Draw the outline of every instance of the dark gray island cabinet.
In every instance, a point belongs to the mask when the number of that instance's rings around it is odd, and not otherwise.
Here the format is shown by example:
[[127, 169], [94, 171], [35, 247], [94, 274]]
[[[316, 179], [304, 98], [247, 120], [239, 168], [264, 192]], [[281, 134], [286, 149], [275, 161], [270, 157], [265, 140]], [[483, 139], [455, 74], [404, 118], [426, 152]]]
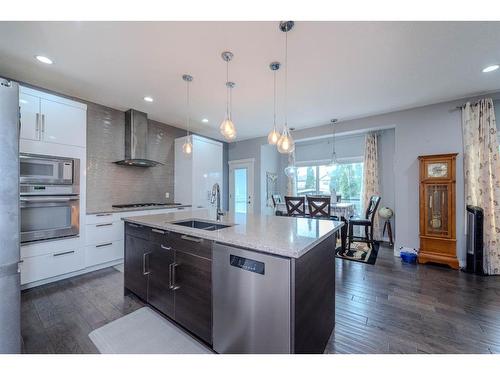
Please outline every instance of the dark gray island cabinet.
[[212, 344], [212, 296], [211, 271], [212, 241], [170, 232], [126, 222], [125, 231], [125, 252], [124, 283], [126, 291], [130, 291], [162, 313], [176, 322], [207, 343]]
[[[335, 318], [335, 260], [334, 255], [335, 233], [343, 224], [337, 224], [320, 233], [303, 251], [286, 256], [283, 246], [278, 254], [268, 246], [266, 251], [261, 242], [253, 247], [235, 243], [236, 239], [224, 241], [223, 232], [229, 237], [229, 230], [223, 229], [219, 233], [193, 229], [176, 231], [178, 226], [162, 220], [162, 225], [141, 218], [125, 219], [125, 292], [131, 292], [200, 339], [218, 353], [323, 353], [334, 328]], [[296, 226], [295, 221], [290, 221], [290, 227]], [[247, 218], [247, 233], [250, 226]], [[289, 225], [280, 221], [279, 225]]]

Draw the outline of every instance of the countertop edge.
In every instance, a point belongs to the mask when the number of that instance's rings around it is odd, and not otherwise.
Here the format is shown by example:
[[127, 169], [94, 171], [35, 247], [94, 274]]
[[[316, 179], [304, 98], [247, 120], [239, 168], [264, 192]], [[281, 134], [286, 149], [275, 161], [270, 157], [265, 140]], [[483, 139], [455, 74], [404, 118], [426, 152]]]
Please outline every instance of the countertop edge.
[[233, 240], [229, 241], [225, 241], [212, 235], [218, 233], [199, 229], [189, 228], [172, 224], [161, 225], [150, 223], [146, 223], [133, 217], [125, 217], [120, 220], [148, 227], [187, 235], [191, 235], [224, 244], [229, 245], [242, 247], [246, 249], [272, 254], [289, 258], [299, 258], [304, 255], [317, 245], [342, 228], [346, 224], [341, 221], [339, 226], [330, 230], [322, 236], [311, 243], [299, 251], [292, 252], [287, 249], [280, 249], [257, 246], [246, 241], [239, 241]]

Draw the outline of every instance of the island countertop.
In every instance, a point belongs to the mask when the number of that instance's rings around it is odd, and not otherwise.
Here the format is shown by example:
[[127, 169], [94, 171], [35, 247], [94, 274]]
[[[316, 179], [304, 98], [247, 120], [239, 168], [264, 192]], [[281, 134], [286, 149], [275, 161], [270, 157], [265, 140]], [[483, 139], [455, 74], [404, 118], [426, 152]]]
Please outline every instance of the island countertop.
[[[176, 212], [153, 215], [129, 217], [122, 218], [124, 221], [159, 229], [193, 236], [263, 252], [293, 258], [299, 258], [327, 237], [339, 230], [345, 223], [338, 221], [294, 217], [248, 214], [238, 214], [223, 216], [218, 223], [207, 210], [186, 210]], [[192, 228], [174, 224], [176, 222], [191, 219], [201, 220], [219, 224], [233, 225], [232, 226], [214, 231]]]

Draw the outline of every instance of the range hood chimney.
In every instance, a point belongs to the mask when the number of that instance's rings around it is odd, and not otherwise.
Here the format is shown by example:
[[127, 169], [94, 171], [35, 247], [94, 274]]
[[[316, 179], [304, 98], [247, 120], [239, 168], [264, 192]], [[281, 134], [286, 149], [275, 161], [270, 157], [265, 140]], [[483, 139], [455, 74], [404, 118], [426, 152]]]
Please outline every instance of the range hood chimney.
[[148, 159], [147, 147], [148, 143], [148, 123], [147, 114], [130, 108], [125, 114], [125, 156], [124, 160], [117, 161], [116, 164], [128, 166], [149, 167], [160, 165], [163, 165], [161, 163]]

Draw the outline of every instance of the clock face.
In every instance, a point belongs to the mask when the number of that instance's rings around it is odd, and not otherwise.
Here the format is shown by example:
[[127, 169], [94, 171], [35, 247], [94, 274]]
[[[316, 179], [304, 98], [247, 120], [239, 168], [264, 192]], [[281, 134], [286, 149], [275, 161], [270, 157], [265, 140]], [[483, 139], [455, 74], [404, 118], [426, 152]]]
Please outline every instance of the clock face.
[[433, 178], [442, 178], [447, 176], [448, 172], [448, 167], [447, 163], [431, 163], [427, 165], [427, 173], [428, 177]]

